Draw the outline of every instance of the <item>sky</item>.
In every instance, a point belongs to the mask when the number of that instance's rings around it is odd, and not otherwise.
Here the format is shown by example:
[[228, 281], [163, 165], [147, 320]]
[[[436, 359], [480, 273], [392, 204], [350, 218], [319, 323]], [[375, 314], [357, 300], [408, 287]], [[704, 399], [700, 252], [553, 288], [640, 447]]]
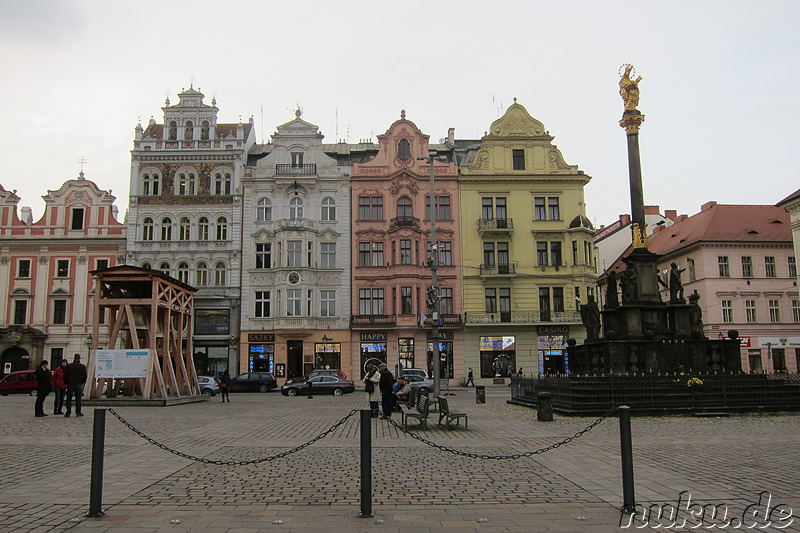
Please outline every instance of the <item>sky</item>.
[[693, 215], [708, 200], [731, 204], [774, 204], [800, 187], [793, 153], [797, 150], [800, 96], [800, 1], [680, 0], [665, 2], [494, 0], [372, 2], [351, 0], [287, 2], [270, 1], [112, 2], [105, 0], [0, 0], [0, 185], [21, 197], [20, 206], [32, 206], [35, 221], [43, 214], [42, 196], [78, 175], [83, 157], [85, 177], [115, 195], [121, 218], [127, 209], [134, 127], [154, 117], [161, 124], [165, 98], [177, 104], [179, 91], [190, 86], [217, 100], [220, 122], [254, 119], [258, 141], [266, 140], [301, 107], [304, 119], [319, 126], [327, 141], [374, 139], [400, 117], [400, 110], [436, 143], [453, 126], [457, 138], [479, 139], [515, 99], [552, 134], [566, 161], [593, 177], [586, 189], [586, 214], [596, 226], [611, 224], [630, 209], [626, 138], [618, 123], [624, 107], [618, 92], [620, 65], [631, 62], [642, 77], [639, 109], [646, 115], [639, 138], [646, 204]]

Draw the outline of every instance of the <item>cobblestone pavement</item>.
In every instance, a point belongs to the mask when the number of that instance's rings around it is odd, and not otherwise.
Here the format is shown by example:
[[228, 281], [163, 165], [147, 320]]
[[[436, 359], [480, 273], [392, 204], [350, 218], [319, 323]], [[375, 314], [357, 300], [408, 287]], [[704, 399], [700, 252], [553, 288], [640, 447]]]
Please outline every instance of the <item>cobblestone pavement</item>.
[[[487, 404], [476, 404], [473, 390], [456, 389], [450, 407], [469, 414], [469, 429], [442, 429], [433, 422], [426, 431], [412, 426], [411, 431], [437, 447], [410, 436], [388, 421], [372, 420], [374, 518], [360, 518], [360, 427], [358, 410], [365, 407], [363, 392], [337, 398], [320, 396], [287, 398], [275, 393], [233, 394], [230, 405], [217, 400], [164, 408], [110, 406], [136, 428], [167, 447], [194, 456], [236, 462], [264, 461], [251, 464], [219, 466], [178, 457], [148, 442], [107, 413], [102, 518], [88, 518], [93, 408], [85, 408], [85, 418], [33, 418], [33, 398], [19, 395], [0, 398], [0, 472], [0, 531], [43, 532], [47, 531], [145, 533], [209, 531], [243, 533], [270, 530], [290, 532], [382, 531], [387, 532], [620, 532], [622, 496], [618, 419], [609, 417], [574, 441], [544, 453], [514, 458], [508, 456], [542, 449], [578, 433], [597, 418], [558, 417], [551, 423], [536, 422], [536, 410], [507, 404], [508, 387], [487, 387]], [[725, 418], [633, 417], [636, 502], [653, 510], [691, 495], [691, 502], [718, 510], [717, 525], [726, 508], [731, 530], [757, 524], [757, 531], [800, 531], [800, 518], [779, 520], [783, 515], [773, 514], [767, 528], [764, 507], [800, 510], [800, 486], [797, 463], [800, 452], [800, 416], [760, 414]], [[674, 520], [636, 514], [629, 529], [688, 531], [699, 522], [685, 511]], [[323, 439], [284, 457], [271, 459], [316, 437], [342, 422]], [[739, 524], [746, 509], [754, 519]]]

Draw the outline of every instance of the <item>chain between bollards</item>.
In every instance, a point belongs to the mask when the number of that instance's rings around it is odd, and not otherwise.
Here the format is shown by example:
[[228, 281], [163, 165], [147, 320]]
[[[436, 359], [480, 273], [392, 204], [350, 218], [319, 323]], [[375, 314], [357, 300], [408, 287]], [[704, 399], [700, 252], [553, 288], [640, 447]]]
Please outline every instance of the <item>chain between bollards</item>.
[[99, 517], [105, 514], [102, 508], [103, 473], [104, 451], [106, 408], [98, 408], [94, 410], [92, 454], [90, 489], [90, 498], [89, 511], [86, 516], [91, 517]]

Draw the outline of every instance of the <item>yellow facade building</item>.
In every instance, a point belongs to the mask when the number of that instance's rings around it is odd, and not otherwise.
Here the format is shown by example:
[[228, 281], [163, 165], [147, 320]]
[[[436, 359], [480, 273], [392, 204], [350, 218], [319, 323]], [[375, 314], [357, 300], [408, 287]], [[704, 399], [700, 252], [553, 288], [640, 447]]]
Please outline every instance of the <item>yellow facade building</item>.
[[473, 370], [476, 384], [501, 382], [520, 369], [526, 374], [569, 372], [569, 361], [564, 354], [568, 337], [582, 342], [586, 335], [580, 317], [580, 303], [594, 296], [596, 276], [592, 239], [594, 229], [585, 215], [584, 188], [591, 178], [575, 165], [568, 165], [543, 124], [532, 117], [515, 99], [504, 115], [493, 123], [489, 132], [479, 141], [459, 143], [461, 174], [460, 181], [464, 324], [464, 367]]

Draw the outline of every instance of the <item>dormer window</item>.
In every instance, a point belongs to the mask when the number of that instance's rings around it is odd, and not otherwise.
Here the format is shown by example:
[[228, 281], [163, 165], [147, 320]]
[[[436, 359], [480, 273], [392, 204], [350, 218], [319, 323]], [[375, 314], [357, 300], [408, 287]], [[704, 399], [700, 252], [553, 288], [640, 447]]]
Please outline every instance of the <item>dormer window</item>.
[[168, 129], [168, 140], [177, 140], [177, 122], [175, 121], [170, 121]]
[[209, 140], [210, 134], [210, 125], [208, 121], [203, 121], [201, 124], [201, 140]]
[[84, 208], [72, 208], [72, 214], [71, 225], [70, 229], [75, 230], [79, 230], [83, 229], [84, 219]]
[[398, 145], [398, 153], [397, 157], [403, 161], [407, 161], [411, 156], [410, 144], [407, 139], [402, 139]]
[[185, 132], [184, 136], [185, 140], [192, 140], [194, 136], [194, 131], [193, 122], [191, 121], [187, 121], [185, 125]]

